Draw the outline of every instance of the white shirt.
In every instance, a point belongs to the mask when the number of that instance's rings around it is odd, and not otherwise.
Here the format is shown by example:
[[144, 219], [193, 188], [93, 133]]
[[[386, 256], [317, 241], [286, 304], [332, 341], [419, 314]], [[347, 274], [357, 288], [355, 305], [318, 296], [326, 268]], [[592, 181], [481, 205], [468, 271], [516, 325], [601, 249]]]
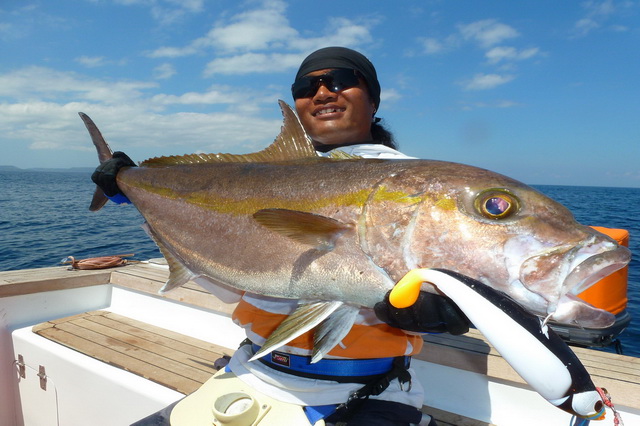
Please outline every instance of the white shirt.
[[362, 144], [350, 145], [336, 148], [333, 150], [326, 153], [317, 152], [321, 156], [328, 157], [332, 151], [340, 150], [341, 151], [351, 155], [360, 156], [363, 158], [396, 159], [415, 159], [415, 157], [408, 156], [394, 149], [381, 144], [366, 143]]

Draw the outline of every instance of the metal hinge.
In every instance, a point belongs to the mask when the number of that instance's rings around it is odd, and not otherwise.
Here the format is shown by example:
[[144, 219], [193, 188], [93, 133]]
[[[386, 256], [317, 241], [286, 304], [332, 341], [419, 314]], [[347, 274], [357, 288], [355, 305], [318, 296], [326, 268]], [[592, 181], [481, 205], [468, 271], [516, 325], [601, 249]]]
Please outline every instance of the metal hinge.
[[24, 362], [24, 358], [20, 353], [18, 356], [17, 367], [18, 365], [18, 371], [21, 378], [24, 379], [26, 378], [26, 366]]
[[[19, 376], [23, 379], [26, 379], [26, 371], [27, 365], [25, 364], [23, 355], [18, 354], [18, 358], [17, 363]], [[46, 391], [47, 377], [44, 365], [39, 365], [39, 371], [37, 375], [40, 380], [40, 385], [41, 389]]]
[[40, 385], [41, 389], [46, 391], [47, 378], [45, 370], [45, 366], [41, 365], [39, 367], [39, 372], [37, 376], [40, 378]]

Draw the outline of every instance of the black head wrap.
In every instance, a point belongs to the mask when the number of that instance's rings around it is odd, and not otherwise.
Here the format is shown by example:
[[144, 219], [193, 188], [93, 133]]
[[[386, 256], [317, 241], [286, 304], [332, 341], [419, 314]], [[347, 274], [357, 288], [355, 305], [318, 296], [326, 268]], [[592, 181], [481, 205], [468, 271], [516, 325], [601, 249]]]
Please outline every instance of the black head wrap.
[[296, 75], [296, 80], [311, 72], [323, 69], [336, 68], [344, 68], [356, 70], [362, 75], [367, 85], [368, 90], [377, 110], [379, 106], [381, 89], [377, 77], [376, 71], [372, 63], [362, 54], [354, 50], [343, 47], [327, 47], [318, 50], [312, 53], [304, 59]]

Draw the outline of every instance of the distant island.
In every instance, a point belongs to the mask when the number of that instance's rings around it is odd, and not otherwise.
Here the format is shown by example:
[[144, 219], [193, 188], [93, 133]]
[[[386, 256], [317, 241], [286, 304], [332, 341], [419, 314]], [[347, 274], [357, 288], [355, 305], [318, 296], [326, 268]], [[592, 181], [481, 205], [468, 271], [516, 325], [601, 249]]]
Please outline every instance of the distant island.
[[0, 172], [70, 172], [85, 173], [89, 173], [93, 172], [96, 168], [86, 167], [59, 168], [33, 168], [23, 169], [15, 166], [5, 165], [0, 165]]

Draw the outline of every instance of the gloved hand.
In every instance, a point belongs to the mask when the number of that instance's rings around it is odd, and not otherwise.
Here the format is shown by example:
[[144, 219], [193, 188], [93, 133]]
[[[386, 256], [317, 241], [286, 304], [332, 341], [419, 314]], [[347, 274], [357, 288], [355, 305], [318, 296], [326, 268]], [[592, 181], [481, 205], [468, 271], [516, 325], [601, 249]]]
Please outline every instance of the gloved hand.
[[92, 181], [103, 190], [104, 193], [109, 197], [113, 197], [121, 193], [116, 180], [117, 172], [123, 167], [134, 167], [137, 165], [124, 153], [119, 151], [113, 152], [113, 157], [99, 165], [91, 176]]
[[384, 301], [378, 302], [374, 307], [375, 314], [382, 321], [392, 326], [406, 331], [440, 333], [447, 332], [454, 335], [468, 333], [470, 322], [466, 316], [451, 299], [444, 296], [421, 291], [417, 300], [412, 306], [405, 308], [395, 308], [389, 301], [389, 291], [386, 295]]

